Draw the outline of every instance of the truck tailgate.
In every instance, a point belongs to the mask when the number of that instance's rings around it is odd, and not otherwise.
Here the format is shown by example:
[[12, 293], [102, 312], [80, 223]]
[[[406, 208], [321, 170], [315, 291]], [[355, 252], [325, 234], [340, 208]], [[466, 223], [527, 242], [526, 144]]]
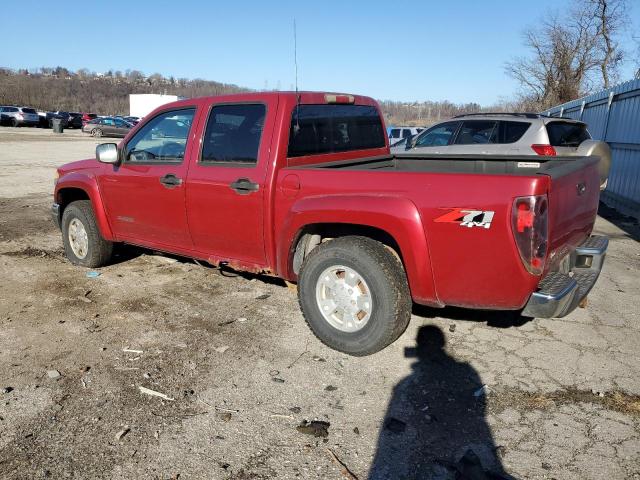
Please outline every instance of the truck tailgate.
[[549, 197], [549, 259], [546, 270], [555, 270], [564, 257], [585, 240], [592, 230], [597, 212], [600, 192], [599, 188], [600, 184], [598, 170], [599, 159], [595, 157], [581, 157], [569, 162], [558, 163], [542, 172], [550, 177]]

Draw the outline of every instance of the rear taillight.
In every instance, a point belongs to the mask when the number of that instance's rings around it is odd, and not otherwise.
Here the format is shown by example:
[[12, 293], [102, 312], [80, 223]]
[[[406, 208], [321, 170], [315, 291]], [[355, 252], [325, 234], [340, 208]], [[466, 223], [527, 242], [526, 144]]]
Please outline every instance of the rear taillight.
[[530, 146], [536, 153], [537, 155], [546, 156], [556, 156], [556, 152], [555, 148], [551, 145], [541, 144], [534, 144]]
[[548, 202], [546, 194], [533, 196], [519, 197], [514, 200], [512, 212], [512, 229], [519, 253], [524, 265], [529, 272], [539, 276], [543, 271], [548, 248]]

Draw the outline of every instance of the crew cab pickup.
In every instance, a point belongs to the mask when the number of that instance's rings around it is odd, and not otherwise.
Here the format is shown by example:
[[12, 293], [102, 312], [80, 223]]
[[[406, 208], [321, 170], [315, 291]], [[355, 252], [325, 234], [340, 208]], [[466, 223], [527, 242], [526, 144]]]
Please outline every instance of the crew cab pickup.
[[188, 99], [158, 107], [117, 144], [101, 144], [96, 149], [96, 158], [66, 164], [58, 169], [52, 214], [60, 227], [66, 255], [73, 264], [94, 268], [107, 264], [117, 241], [190, 257], [228, 268], [281, 277], [298, 285], [299, 302], [305, 318], [315, 335], [329, 347], [354, 355], [369, 355], [392, 343], [407, 327], [413, 302], [434, 307], [450, 305], [479, 309], [520, 310], [524, 316], [552, 318], [568, 315], [589, 292], [602, 269], [608, 238], [591, 235], [599, 199], [598, 157], [548, 157], [465, 155], [391, 155], [379, 106], [370, 98], [354, 95], [306, 92], [271, 92]]

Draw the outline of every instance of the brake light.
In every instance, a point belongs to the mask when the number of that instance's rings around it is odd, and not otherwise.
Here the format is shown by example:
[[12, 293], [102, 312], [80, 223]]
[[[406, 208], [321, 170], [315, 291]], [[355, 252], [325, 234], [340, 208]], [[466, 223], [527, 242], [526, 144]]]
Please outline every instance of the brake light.
[[326, 103], [331, 104], [353, 104], [355, 100], [353, 95], [335, 94], [325, 94], [325, 99]]
[[527, 271], [535, 275], [539, 275], [543, 272], [548, 248], [548, 202], [546, 194], [533, 196], [519, 197], [514, 200], [512, 211], [512, 228], [517, 247], [522, 261]]
[[555, 148], [551, 145], [541, 144], [534, 144], [530, 146], [536, 153], [537, 155], [544, 156], [556, 156], [556, 152]]

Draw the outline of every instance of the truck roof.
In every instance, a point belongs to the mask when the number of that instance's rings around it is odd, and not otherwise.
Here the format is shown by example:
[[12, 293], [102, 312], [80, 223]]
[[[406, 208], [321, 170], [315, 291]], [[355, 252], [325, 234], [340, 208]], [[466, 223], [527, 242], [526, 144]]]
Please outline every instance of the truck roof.
[[[168, 105], [177, 106], [185, 106], [192, 105], [195, 100], [210, 100], [215, 99], [216, 101], [231, 102], [259, 101], [264, 98], [277, 96], [282, 99], [285, 98], [293, 102], [297, 101], [301, 104], [320, 104], [337, 103], [378, 106], [377, 102], [371, 97], [364, 96], [345, 93], [331, 92], [299, 91], [268, 91], [264, 92], [246, 92], [214, 96], [195, 97], [165, 104], [164, 107]], [[339, 101], [330, 101], [336, 96]]]

